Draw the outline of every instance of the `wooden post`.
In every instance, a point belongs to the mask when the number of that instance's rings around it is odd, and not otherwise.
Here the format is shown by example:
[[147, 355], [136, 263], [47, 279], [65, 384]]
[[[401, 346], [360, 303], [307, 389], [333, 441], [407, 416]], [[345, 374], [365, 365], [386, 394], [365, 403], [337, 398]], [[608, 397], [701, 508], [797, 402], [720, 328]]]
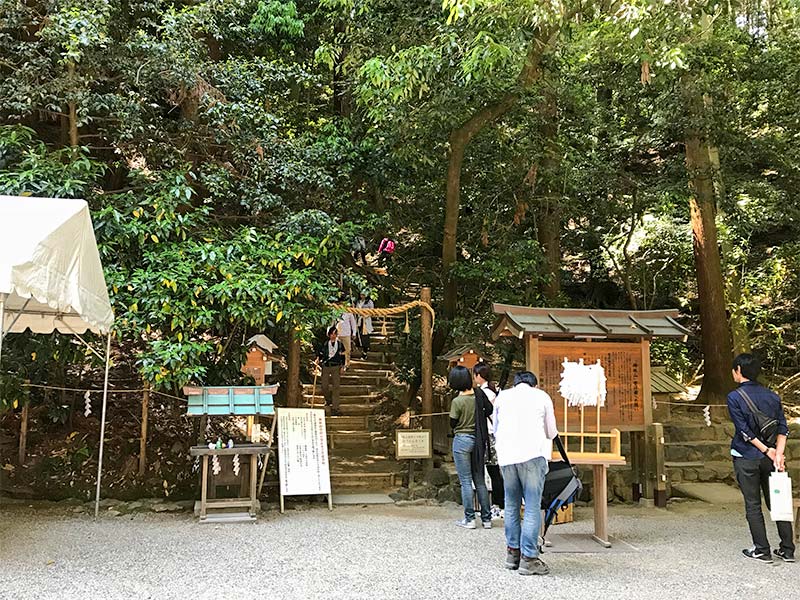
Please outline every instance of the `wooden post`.
[[[432, 321], [430, 313], [427, 309], [421, 308], [421, 379], [422, 411], [425, 415], [433, 413], [432, 372], [432, 366], [433, 362], [432, 353]], [[431, 302], [431, 291], [430, 287], [422, 287], [420, 297], [421, 301], [430, 304]], [[428, 429], [432, 428], [432, 417], [424, 417], [424, 428]]]
[[301, 351], [300, 342], [297, 329], [292, 329], [289, 334], [290, 338], [287, 355], [287, 405], [290, 407], [299, 407], [301, 403], [300, 372], [300, 359]]
[[593, 466], [593, 495], [595, 532], [592, 538], [605, 547], [610, 547], [608, 540], [608, 525], [607, 468], [605, 464], [598, 464]]
[[[422, 412], [429, 415], [434, 412], [432, 384], [433, 358], [432, 344], [433, 340], [432, 317], [428, 309], [423, 307], [421, 311], [421, 378]], [[431, 287], [422, 287], [420, 295], [421, 301], [431, 305]], [[433, 417], [424, 417], [423, 427], [433, 432]], [[428, 459], [423, 462], [425, 472], [431, 471], [433, 467], [433, 459]]]
[[650, 340], [646, 339], [642, 339], [641, 344], [641, 369], [643, 396], [645, 427], [653, 422], [652, 394], [651, 385], [650, 347]]
[[653, 499], [655, 506], [662, 507], [666, 507], [666, 478], [664, 454], [664, 438], [663, 425], [659, 423], [653, 423], [648, 426], [646, 436], [647, 452], [646, 450], [647, 478], [645, 486], [646, 492], [644, 497]]
[[525, 339], [526, 345], [526, 369], [540, 377], [539, 368], [539, 340], [538, 336], [532, 335], [527, 335]]
[[143, 383], [143, 387], [141, 413], [141, 431], [139, 455], [139, 466], [138, 470], [139, 476], [144, 476], [146, 469], [146, 448], [148, 423], [149, 407], [150, 389], [149, 382], [145, 380]]
[[26, 460], [27, 433], [28, 429], [29, 406], [29, 402], [26, 401], [22, 406], [20, 427], [19, 450], [18, 461], [20, 466], [24, 465]]

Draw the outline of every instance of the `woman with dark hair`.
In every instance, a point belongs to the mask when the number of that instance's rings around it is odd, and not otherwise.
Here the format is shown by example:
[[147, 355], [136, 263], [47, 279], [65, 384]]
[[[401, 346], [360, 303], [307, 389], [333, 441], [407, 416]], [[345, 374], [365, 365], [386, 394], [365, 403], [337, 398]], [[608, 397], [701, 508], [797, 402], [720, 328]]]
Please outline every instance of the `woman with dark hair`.
[[477, 438], [476, 424], [482, 423], [485, 431], [487, 417], [492, 414], [493, 407], [484, 394], [475, 395], [472, 376], [468, 368], [457, 366], [450, 370], [448, 380], [449, 386], [460, 394], [452, 400], [450, 412], [450, 422], [454, 432], [453, 447], [453, 456], [461, 488], [462, 501], [464, 509], [464, 518], [457, 522], [458, 526], [468, 529], [476, 529], [475, 514], [472, 488], [474, 484], [480, 506], [481, 520], [485, 529], [491, 529], [491, 515], [488, 491], [486, 487], [484, 475], [484, 459], [488, 435], [481, 442]]
[[[487, 423], [488, 449], [485, 460], [486, 468], [491, 480], [491, 496], [492, 504], [491, 508], [492, 518], [504, 518], [504, 486], [501, 471], [497, 461], [497, 456], [495, 446], [495, 440], [490, 422]], [[484, 393], [492, 407], [499, 391], [491, 381], [491, 369], [486, 363], [478, 363], [473, 368], [473, 374], [476, 385], [476, 394]]]

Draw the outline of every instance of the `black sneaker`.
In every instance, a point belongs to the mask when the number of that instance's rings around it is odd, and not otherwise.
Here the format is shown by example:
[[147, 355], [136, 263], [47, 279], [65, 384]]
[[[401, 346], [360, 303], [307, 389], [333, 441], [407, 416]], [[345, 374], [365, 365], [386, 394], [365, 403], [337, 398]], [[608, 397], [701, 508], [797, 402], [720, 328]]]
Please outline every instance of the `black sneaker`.
[[795, 561], [794, 555], [779, 549], [773, 551], [773, 555], [788, 563], [794, 563]]
[[743, 555], [748, 558], [757, 560], [766, 563], [771, 563], [773, 562], [772, 558], [769, 554], [759, 551], [753, 548], [742, 550]]

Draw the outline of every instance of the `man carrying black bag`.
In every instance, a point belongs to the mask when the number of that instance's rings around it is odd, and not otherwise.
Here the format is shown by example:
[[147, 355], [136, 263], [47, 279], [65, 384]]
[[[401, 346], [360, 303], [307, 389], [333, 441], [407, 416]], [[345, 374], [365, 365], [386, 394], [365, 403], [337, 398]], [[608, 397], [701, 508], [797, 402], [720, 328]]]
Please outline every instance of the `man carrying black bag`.
[[[514, 379], [514, 388], [501, 391], [494, 403], [493, 425], [496, 442], [497, 459], [502, 471], [505, 495], [505, 516], [504, 522], [507, 550], [505, 568], [517, 570], [522, 575], [546, 575], [550, 569], [540, 560], [538, 539], [541, 526], [541, 499], [552, 451], [552, 440], [558, 435], [553, 404], [549, 395], [537, 387], [538, 381], [533, 373], [526, 371], [517, 374]], [[525, 503], [524, 519], [520, 519], [523, 498]]]
[[[785, 468], [784, 451], [788, 434], [788, 428], [780, 399], [775, 393], [758, 383], [761, 366], [758, 358], [750, 354], [740, 354], [733, 361], [733, 378], [740, 386], [727, 396], [727, 406], [735, 428], [731, 446], [735, 474], [745, 502], [745, 512], [754, 546], [742, 551], [745, 557], [768, 563], [773, 562], [761, 507], [761, 497], [762, 491], [768, 507], [770, 503], [769, 478], [773, 468], [782, 472]], [[780, 548], [774, 551], [774, 556], [786, 562], [794, 562], [794, 547], [791, 521], [778, 521], [777, 526], [780, 538]]]

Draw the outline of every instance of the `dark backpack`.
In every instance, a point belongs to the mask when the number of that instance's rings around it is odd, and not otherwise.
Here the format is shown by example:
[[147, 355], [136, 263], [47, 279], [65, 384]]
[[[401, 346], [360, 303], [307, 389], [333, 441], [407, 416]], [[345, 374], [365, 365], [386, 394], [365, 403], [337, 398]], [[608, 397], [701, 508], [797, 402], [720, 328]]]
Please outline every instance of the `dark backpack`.
[[737, 390], [748, 406], [755, 420], [758, 431], [757, 438], [763, 442], [767, 447], [772, 448], [776, 447], [778, 432], [778, 420], [765, 414], [758, 409], [755, 404], [742, 388], [738, 388]]

